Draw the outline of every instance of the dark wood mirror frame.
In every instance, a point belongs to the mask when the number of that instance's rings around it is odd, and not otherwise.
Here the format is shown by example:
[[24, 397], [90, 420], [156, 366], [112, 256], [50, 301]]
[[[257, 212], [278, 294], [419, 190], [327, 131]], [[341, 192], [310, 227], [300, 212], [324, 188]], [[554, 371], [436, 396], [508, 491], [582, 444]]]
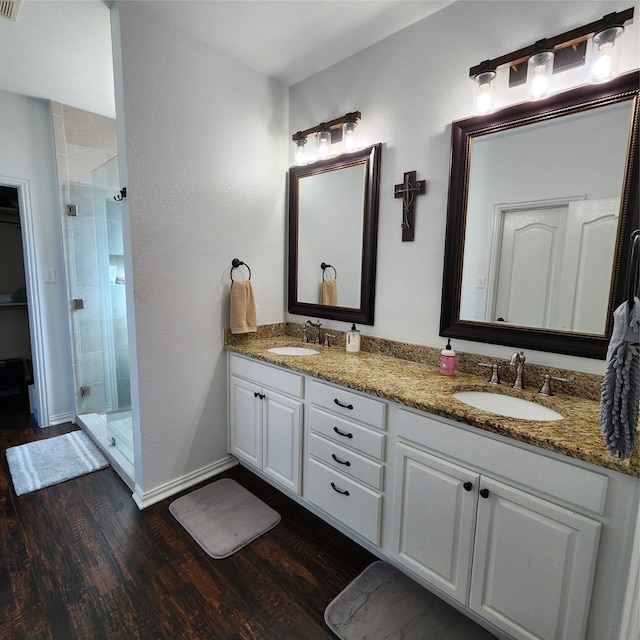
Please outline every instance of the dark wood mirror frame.
[[[451, 165], [445, 249], [440, 330], [442, 336], [600, 359], [604, 359], [612, 329], [611, 313], [628, 295], [626, 288], [628, 278], [632, 231], [638, 227], [639, 210], [638, 189], [638, 160], [639, 88], [640, 72], [634, 70], [605, 84], [585, 86], [554, 95], [540, 102], [529, 102], [508, 107], [491, 114], [470, 118], [452, 123]], [[474, 321], [459, 320], [468, 189], [470, 150], [473, 137], [554, 118], [617, 102], [623, 100], [633, 100], [631, 132], [621, 200], [620, 220], [610, 294], [608, 319], [605, 335], [584, 334], [552, 330], [498, 325]]]
[[[306, 165], [291, 167], [289, 175], [289, 254], [288, 277], [288, 311], [292, 313], [368, 325], [374, 325], [374, 313], [378, 219], [381, 143], [363, 149]], [[307, 303], [298, 301], [298, 233], [299, 227], [298, 212], [299, 180], [304, 177], [348, 167], [365, 163], [365, 186], [363, 208], [363, 242], [360, 300], [360, 308], [351, 308]]]

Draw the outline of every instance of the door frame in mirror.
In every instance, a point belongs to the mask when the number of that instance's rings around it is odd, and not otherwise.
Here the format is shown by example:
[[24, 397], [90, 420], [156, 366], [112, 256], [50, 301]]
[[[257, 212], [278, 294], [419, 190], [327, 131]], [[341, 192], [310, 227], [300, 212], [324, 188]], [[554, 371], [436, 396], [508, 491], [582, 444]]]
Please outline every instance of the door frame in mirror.
[[[368, 325], [373, 325], [374, 319], [379, 195], [381, 142], [359, 150], [305, 165], [292, 167], [289, 172], [289, 238], [288, 283], [288, 309], [290, 313], [337, 320]], [[350, 167], [357, 164], [365, 164], [365, 184], [362, 214], [363, 218], [361, 287], [359, 308], [353, 308], [306, 303], [298, 300], [298, 241], [299, 221], [298, 216], [299, 180], [304, 177]]]
[[[488, 115], [472, 117], [452, 123], [451, 163], [445, 248], [440, 328], [441, 336], [484, 342], [592, 358], [604, 359], [612, 329], [612, 311], [627, 297], [625, 287], [628, 276], [632, 229], [638, 228], [638, 137], [640, 72], [632, 71], [605, 84], [584, 86], [554, 95], [542, 101], [517, 104]], [[542, 121], [618, 102], [632, 100], [632, 112], [628, 152], [622, 188], [620, 218], [608, 309], [606, 332], [602, 335], [585, 334], [555, 330], [508, 326], [460, 319], [461, 289], [469, 180], [471, 143], [474, 137]]]

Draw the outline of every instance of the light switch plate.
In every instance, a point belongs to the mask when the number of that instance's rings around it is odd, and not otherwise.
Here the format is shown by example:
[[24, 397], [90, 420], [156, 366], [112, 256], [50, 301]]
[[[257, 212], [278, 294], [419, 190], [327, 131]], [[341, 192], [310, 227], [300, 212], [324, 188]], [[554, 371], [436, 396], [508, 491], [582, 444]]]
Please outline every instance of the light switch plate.
[[44, 268], [43, 273], [44, 271], [44, 282], [47, 283], [55, 283], [56, 281], [56, 272], [55, 268]]

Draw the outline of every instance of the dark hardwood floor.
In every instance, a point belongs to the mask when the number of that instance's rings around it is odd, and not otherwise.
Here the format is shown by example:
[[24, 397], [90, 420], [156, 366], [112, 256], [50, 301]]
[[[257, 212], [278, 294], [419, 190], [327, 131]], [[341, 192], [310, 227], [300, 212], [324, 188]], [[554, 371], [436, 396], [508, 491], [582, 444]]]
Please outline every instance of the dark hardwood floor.
[[31, 422], [25, 398], [0, 398], [0, 639], [96, 640], [119, 639], [295, 640], [335, 638], [322, 621], [326, 604], [376, 558], [243, 468], [237, 467], [219, 477], [232, 477], [280, 513], [283, 520], [273, 529], [228, 559], [215, 560], [206, 555], [170, 514], [167, 507], [175, 496], [139, 512], [127, 487], [110, 467], [24, 496], [15, 496], [4, 452], [7, 447], [68, 432], [76, 427], [70, 424], [40, 430]]

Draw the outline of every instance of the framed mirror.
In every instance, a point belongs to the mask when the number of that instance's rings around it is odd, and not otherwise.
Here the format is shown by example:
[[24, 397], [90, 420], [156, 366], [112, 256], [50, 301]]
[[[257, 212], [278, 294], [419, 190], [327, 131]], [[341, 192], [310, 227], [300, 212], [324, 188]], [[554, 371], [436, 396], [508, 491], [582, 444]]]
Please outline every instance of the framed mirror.
[[515, 105], [487, 115], [452, 123], [452, 149], [440, 331], [442, 336], [604, 359], [612, 327], [612, 312], [626, 297], [631, 232], [638, 227], [638, 114], [639, 72], [632, 72], [604, 84], [581, 87], [539, 101]]
[[289, 245], [288, 310], [292, 313], [370, 325], [374, 323], [374, 310], [381, 145], [377, 144], [354, 152], [290, 169], [289, 194]]

